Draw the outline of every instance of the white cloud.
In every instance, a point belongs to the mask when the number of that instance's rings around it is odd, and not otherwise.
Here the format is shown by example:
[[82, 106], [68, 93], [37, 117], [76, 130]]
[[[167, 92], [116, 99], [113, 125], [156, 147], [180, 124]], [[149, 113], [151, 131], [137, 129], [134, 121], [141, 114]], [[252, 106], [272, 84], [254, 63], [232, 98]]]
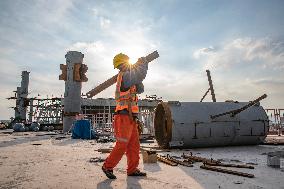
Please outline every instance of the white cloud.
[[202, 48], [197, 50], [193, 53], [193, 57], [196, 59], [198, 59], [203, 56], [206, 55], [210, 54], [214, 52], [215, 52], [215, 51], [214, 47], [211, 46], [207, 48]]
[[35, 1], [34, 7], [35, 7], [34, 11], [43, 20], [47, 24], [58, 24], [60, 21], [60, 26], [67, 24], [65, 22], [64, 24], [65, 18], [66, 18], [69, 11], [70, 10], [74, 8], [73, 0], [68, 0], [52, 1], [52, 4], [50, 1], [42, 0], [37, 0], [39, 1]]
[[97, 41], [95, 42], [77, 42], [71, 45], [71, 47], [67, 48], [67, 51], [82, 51], [84, 53], [100, 53], [104, 51], [105, 49], [105, 47], [101, 41]]
[[111, 22], [110, 19], [108, 19], [104, 17], [100, 17], [100, 24], [101, 28], [105, 29], [110, 27]]
[[248, 38], [240, 38], [221, 44], [217, 44], [216, 46], [207, 48], [201, 48], [194, 51], [192, 55], [202, 65], [204, 69], [210, 69], [213, 76], [213, 80], [217, 101], [223, 101], [229, 99], [241, 101], [247, 101], [252, 100], [265, 93], [269, 96], [260, 103], [267, 108], [281, 108], [283, 105], [284, 79], [283, 75], [284, 65], [284, 43], [281, 41], [276, 41], [270, 38], [261, 38], [255, 39], [246, 37]]
[[96, 16], [94, 17], [98, 16], [99, 12], [97, 8], [92, 8], [91, 10], [93, 14], [93, 16]]
[[210, 47], [206, 48], [197, 49], [193, 54], [194, 58], [199, 60], [203, 63], [205, 68], [216, 69], [226, 69], [231, 68], [237, 65], [244, 64], [256, 63], [264, 68], [269, 67], [276, 69], [284, 69], [284, 43], [280, 41], [274, 41], [268, 38], [252, 39], [254, 38], [239, 38], [225, 44], [218, 49]]

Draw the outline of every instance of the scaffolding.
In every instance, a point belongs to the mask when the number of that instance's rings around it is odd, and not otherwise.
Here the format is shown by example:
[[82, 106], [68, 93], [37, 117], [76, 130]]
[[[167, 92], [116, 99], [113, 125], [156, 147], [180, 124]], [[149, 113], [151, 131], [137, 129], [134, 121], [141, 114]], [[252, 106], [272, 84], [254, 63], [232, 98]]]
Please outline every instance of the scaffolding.
[[264, 110], [266, 111], [266, 112], [270, 122], [269, 127], [270, 128], [269, 130], [271, 134], [276, 134], [280, 135], [281, 134], [284, 127], [284, 109], [273, 109], [269, 108]]
[[[113, 126], [112, 128], [113, 119], [115, 111], [116, 103], [114, 99], [111, 98], [107, 99], [100, 98], [96, 99], [82, 99], [82, 106], [81, 110], [84, 118], [86, 118], [90, 120], [94, 130], [99, 133], [103, 135], [112, 135], [113, 133]], [[151, 99], [151, 100], [148, 99], [138, 100], [139, 109], [140, 111], [138, 114], [139, 120], [142, 121], [144, 127], [143, 128], [143, 134], [154, 135], [154, 112], [155, 108], [160, 100]]]
[[62, 102], [62, 98], [45, 98], [41, 99], [35, 98], [30, 98], [29, 101], [29, 106], [28, 110], [29, 122], [37, 122], [41, 124], [62, 124], [62, 109], [63, 111]]
[[[24, 106], [27, 110], [26, 114], [28, 119], [22, 120], [28, 125], [33, 122], [37, 122], [41, 125], [54, 126], [58, 129], [62, 129], [63, 123], [64, 104], [64, 100], [61, 96], [60, 98], [56, 97], [48, 98], [33, 97], [31, 98], [25, 98], [24, 101], [25, 102]], [[96, 98], [98, 99], [81, 98], [81, 117], [90, 120], [92, 128], [97, 132], [103, 135], [112, 135], [114, 131], [112, 126], [114, 114], [115, 114], [116, 102], [113, 98]], [[138, 101], [139, 108], [138, 119], [142, 122], [143, 126], [143, 134], [154, 136], [154, 112], [157, 105], [161, 100], [161, 98], [157, 98], [155, 94], [150, 96], [146, 96], [146, 99], [142, 99]], [[7, 99], [14, 99], [18, 100], [16, 94], [15, 97], [11, 97]], [[18, 106], [14, 107], [16, 113], [17, 107]]]

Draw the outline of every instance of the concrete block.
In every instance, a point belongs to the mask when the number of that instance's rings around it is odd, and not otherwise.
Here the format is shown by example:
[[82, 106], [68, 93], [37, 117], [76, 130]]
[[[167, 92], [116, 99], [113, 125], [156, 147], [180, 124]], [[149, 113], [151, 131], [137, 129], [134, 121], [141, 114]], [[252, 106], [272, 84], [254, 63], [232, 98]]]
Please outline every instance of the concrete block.
[[267, 155], [267, 165], [273, 167], [278, 168], [282, 168], [280, 167], [284, 168], [284, 151], [278, 151], [274, 152], [269, 152]]

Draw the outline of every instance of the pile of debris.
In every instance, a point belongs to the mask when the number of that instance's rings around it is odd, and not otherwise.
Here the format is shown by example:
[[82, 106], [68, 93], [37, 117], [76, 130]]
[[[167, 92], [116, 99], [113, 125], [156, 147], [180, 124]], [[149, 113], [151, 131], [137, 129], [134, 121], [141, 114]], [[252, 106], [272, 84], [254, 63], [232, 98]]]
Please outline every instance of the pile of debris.
[[5, 123], [0, 122], [0, 130], [5, 129], [7, 128], [7, 124], [6, 126]]
[[[223, 160], [216, 160], [212, 158], [210, 159], [194, 155], [191, 151], [188, 155], [184, 153], [180, 156], [173, 156], [169, 154], [163, 155], [161, 155], [157, 154], [158, 151], [151, 149], [147, 149], [141, 148], [141, 151], [144, 163], [157, 163], [157, 161], [159, 161], [168, 165], [172, 166], [176, 166], [180, 165], [188, 167], [193, 167], [195, 163], [203, 163], [200, 166], [201, 169], [209, 170], [219, 172], [235, 175], [240, 176], [251, 178], [252, 178], [256, 177], [252, 174], [251, 174], [244, 172], [237, 171], [229, 169], [227, 168], [230, 167], [235, 168], [254, 169], [254, 166], [251, 165], [253, 164], [246, 163], [248, 164], [240, 164], [224, 163], [220, 162]], [[105, 149], [99, 149], [95, 151], [97, 151], [103, 153], [110, 153], [112, 149], [113, 148], [109, 148]], [[225, 168], [219, 168], [221, 167], [227, 167]], [[252, 165], [257, 165], [256, 163]], [[162, 152], [164, 151], [160, 151], [158, 152]]]
[[221, 161], [217, 160], [204, 158], [199, 156], [196, 156], [191, 153], [188, 155], [184, 154], [180, 157], [174, 156], [170, 156], [169, 154], [165, 155], [167, 156], [157, 155], [157, 160], [171, 166], [175, 166], [180, 165], [189, 167], [193, 167], [193, 163], [200, 162], [204, 163], [199, 168], [204, 169], [219, 172], [236, 175], [245, 177], [254, 178], [254, 175], [248, 173], [236, 171], [230, 169], [220, 168], [218, 167], [228, 167], [241, 168], [254, 169], [254, 167], [250, 165], [240, 164], [230, 164], [222, 163]]

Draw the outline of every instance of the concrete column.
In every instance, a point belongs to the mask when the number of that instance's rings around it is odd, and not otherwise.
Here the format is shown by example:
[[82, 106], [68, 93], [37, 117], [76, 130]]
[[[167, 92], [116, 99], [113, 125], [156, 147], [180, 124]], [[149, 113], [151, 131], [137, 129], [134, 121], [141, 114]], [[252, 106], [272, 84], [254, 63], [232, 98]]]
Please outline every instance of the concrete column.
[[29, 122], [32, 122], [33, 110], [33, 99], [30, 99], [30, 105], [29, 118]]
[[23, 71], [22, 74], [21, 88], [20, 101], [19, 111], [21, 119], [24, 120], [26, 120], [26, 116], [27, 108], [28, 103], [26, 102], [28, 94], [29, 77], [29, 73], [31, 72]]
[[21, 118], [20, 117], [20, 111], [19, 113], [20, 106], [19, 108], [20, 104], [20, 101], [21, 87], [17, 87], [16, 96], [17, 97], [16, 101], [16, 105], [14, 111], [15, 109], [15, 119]]
[[17, 95], [15, 111], [15, 118], [19, 118], [22, 120], [26, 120], [27, 106], [28, 105], [27, 100], [28, 93], [29, 77], [29, 73], [31, 72], [23, 71], [22, 72], [21, 78], [22, 77], [21, 83], [21, 87], [17, 87], [17, 92], [16, 90]]
[[63, 131], [64, 133], [69, 131], [72, 125], [75, 120], [76, 114], [79, 114], [81, 110], [81, 92], [82, 82], [80, 81], [75, 81], [73, 76], [74, 72], [74, 64], [82, 64], [84, 56], [85, 55], [80, 52], [74, 51], [69, 51], [65, 56], [66, 60], [67, 72], [67, 77], [65, 81], [64, 105], [63, 124]]

